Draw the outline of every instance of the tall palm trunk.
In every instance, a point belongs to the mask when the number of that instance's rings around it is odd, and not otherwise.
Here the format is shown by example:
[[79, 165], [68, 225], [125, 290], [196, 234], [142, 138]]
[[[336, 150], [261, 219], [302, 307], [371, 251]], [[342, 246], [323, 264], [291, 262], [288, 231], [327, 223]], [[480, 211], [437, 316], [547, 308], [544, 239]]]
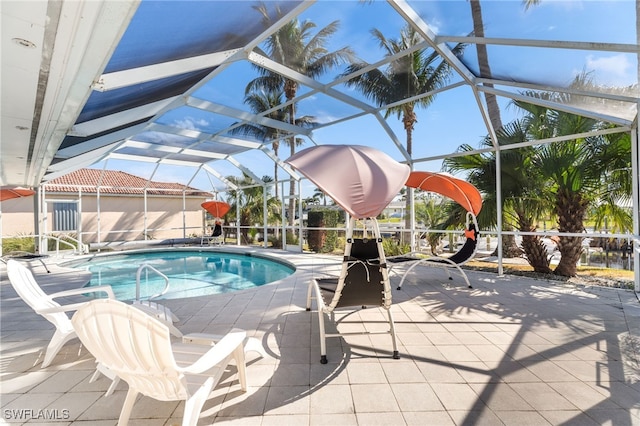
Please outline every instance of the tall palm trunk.
[[[406, 132], [406, 149], [410, 159], [412, 157], [412, 133], [414, 129], [414, 126], [417, 121], [416, 114], [410, 104], [405, 107], [402, 121]], [[405, 229], [410, 230], [413, 225], [411, 218], [411, 212], [413, 200], [413, 188], [407, 187], [405, 205]], [[403, 242], [407, 241], [411, 244], [410, 238], [411, 234], [409, 231], [403, 233], [404, 237]], [[409, 165], [413, 168], [412, 164]]]
[[[589, 203], [578, 193], [573, 192], [565, 188], [560, 188], [556, 195], [556, 212], [558, 219], [559, 225], [558, 229], [560, 233], [582, 233], [584, 229], [583, 226], [583, 220]], [[561, 258], [557, 266], [553, 272], [557, 275], [571, 277], [576, 275], [577, 271], [577, 266], [582, 250], [583, 237], [560, 236], [558, 244], [558, 248], [561, 254]]]
[[[290, 187], [288, 211], [288, 222], [290, 226], [293, 226], [295, 217], [295, 203], [296, 183], [292, 178], [290, 181]], [[297, 91], [297, 83], [292, 80], [286, 80], [284, 90], [287, 101], [290, 101], [295, 98]], [[290, 124], [295, 125], [295, 118], [296, 114], [295, 107], [295, 103], [291, 103], [289, 107], [290, 112], [289, 117]], [[295, 134], [289, 138], [290, 152], [292, 156], [295, 154], [296, 140]]]
[[[275, 194], [275, 198], [278, 199], [279, 191], [278, 186], [279, 188], [278, 179], [278, 165], [275, 161], [274, 164], [274, 170]], [[277, 141], [272, 144], [272, 146], [275, 157], [278, 157], [279, 141]]]
[[[493, 94], [484, 92], [484, 96], [486, 101], [489, 119], [495, 131], [502, 127], [500, 111], [496, 96]], [[473, 24], [473, 29], [475, 37], [484, 37], [484, 28], [480, 0], [470, 0]], [[485, 78], [492, 78], [488, 57], [487, 49], [485, 44], [476, 43], [477, 53], [480, 73], [480, 77]], [[488, 87], [493, 87], [493, 84], [483, 84]]]

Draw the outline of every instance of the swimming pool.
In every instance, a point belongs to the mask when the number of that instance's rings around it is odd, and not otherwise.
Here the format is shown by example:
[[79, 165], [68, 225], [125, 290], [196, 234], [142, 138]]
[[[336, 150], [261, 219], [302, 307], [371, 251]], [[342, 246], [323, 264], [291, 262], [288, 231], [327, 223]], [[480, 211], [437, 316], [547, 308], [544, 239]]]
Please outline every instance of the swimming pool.
[[[139, 266], [146, 263], [169, 277], [169, 291], [157, 299], [173, 299], [225, 293], [252, 288], [282, 279], [292, 274], [296, 270], [292, 265], [279, 260], [258, 256], [252, 253], [240, 253], [220, 251], [191, 250], [186, 251], [172, 249], [168, 251], [147, 251], [124, 254], [97, 256], [69, 263], [64, 266], [90, 271], [93, 275], [88, 286], [111, 285], [118, 300], [129, 301], [136, 299], [136, 276]], [[161, 293], [165, 286], [165, 279], [147, 267], [141, 272], [140, 285], [140, 299], [144, 300], [150, 296]]]

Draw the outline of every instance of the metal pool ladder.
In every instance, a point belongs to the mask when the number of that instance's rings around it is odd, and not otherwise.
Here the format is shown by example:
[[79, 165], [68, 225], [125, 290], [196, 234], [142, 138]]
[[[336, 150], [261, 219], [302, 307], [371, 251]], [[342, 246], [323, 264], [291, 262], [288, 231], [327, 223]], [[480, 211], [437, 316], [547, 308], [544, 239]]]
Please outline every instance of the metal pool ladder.
[[[147, 263], [142, 263], [138, 269], [136, 275], [136, 299], [132, 302], [136, 307], [164, 322], [171, 324], [180, 320], [165, 306], [152, 301], [152, 299], [163, 296], [169, 290], [169, 278], [157, 269]], [[140, 279], [142, 271], [148, 269], [160, 275], [165, 280], [165, 286], [162, 292], [151, 296], [144, 300], [140, 300]]]

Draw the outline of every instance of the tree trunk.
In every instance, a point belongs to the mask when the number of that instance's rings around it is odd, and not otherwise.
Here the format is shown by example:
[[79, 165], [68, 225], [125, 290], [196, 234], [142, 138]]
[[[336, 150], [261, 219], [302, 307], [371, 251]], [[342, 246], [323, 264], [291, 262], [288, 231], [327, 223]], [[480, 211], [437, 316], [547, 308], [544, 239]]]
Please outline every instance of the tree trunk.
[[[295, 191], [296, 183], [291, 177], [290, 182], [290, 194], [288, 208], [288, 224], [293, 227], [295, 216]], [[292, 136], [290, 143], [290, 155], [295, 155], [295, 136]]]
[[[550, 260], [545, 247], [540, 237], [531, 235], [522, 235], [522, 247], [527, 258], [528, 263], [533, 267], [534, 271], [539, 273], [550, 274], [553, 272], [549, 266]], [[529, 232], [534, 232], [536, 229], [531, 218], [522, 213], [518, 213], [518, 225], [520, 231]]]
[[[291, 177], [290, 184], [290, 193], [288, 209], [288, 220], [289, 226], [293, 226], [295, 218], [295, 191], [296, 183]], [[284, 90], [287, 101], [291, 100], [296, 96], [297, 88], [297, 83], [292, 80], [286, 80]], [[295, 117], [296, 113], [295, 108], [295, 103], [291, 103], [289, 107], [289, 120], [290, 124], [295, 125]], [[292, 135], [289, 140], [290, 146], [290, 154], [295, 155], [296, 135]]]
[[[484, 95], [486, 102], [489, 119], [495, 131], [502, 126], [499, 106], [498, 105], [496, 96], [490, 93], [485, 92]], [[480, 0], [470, 0], [473, 24], [474, 35], [477, 37], [484, 37], [484, 28]], [[492, 76], [488, 58], [487, 48], [485, 44], [476, 43], [476, 46], [480, 73], [480, 77], [490, 79]], [[482, 84], [487, 87], [493, 87], [493, 84]]]
[[[406, 108], [403, 114], [403, 122], [406, 133], [406, 149], [410, 159], [412, 157], [412, 132], [414, 128], [414, 125], [417, 120], [416, 116], [412, 108]], [[407, 187], [405, 203], [405, 223], [404, 227], [408, 230], [403, 233], [402, 242], [412, 244], [411, 237], [411, 231], [413, 224], [411, 218], [411, 213], [413, 198], [413, 188], [409, 188]], [[414, 165], [410, 164], [412, 170]]]
[[[508, 258], [513, 258], [521, 256], [523, 251], [517, 245], [515, 240], [515, 236], [511, 235], [503, 235], [502, 240], [502, 251], [503, 257]], [[492, 256], [497, 256], [498, 247], [497, 246], [495, 250], [492, 254]], [[513, 229], [504, 229], [508, 231]]]
[[[576, 193], [566, 189], [559, 189], [556, 195], [556, 212], [558, 219], [559, 225], [558, 229], [560, 233], [582, 233], [584, 229], [583, 221], [588, 204], [579, 193]], [[557, 275], [571, 277], [576, 275], [577, 271], [577, 266], [582, 250], [583, 237], [564, 236], [560, 236], [558, 246], [561, 256], [559, 263], [553, 272]]]
[[[278, 199], [279, 191], [278, 186], [279, 188], [278, 179], [278, 165], [275, 161], [274, 164], [274, 170], [275, 194], [275, 198]], [[273, 152], [276, 157], [278, 156], [279, 142], [280, 141], [277, 141], [272, 144]]]

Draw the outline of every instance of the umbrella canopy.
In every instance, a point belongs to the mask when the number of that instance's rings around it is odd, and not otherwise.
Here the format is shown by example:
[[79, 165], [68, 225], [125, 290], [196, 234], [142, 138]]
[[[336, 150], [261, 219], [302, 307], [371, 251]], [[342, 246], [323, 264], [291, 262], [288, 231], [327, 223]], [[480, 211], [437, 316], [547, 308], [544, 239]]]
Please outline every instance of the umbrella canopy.
[[0, 188], [0, 201], [3, 201], [15, 198], [26, 197], [34, 195], [35, 191], [30, 189], [17, 187], [15, 188]]
[[208, 201], [201, 204], [202, 207], [214, 217], [223, 217], [230, 209], [230, 205], [224, 201], [220, 201], [214, 200], [216, 201]]
[[352, 216], [359, 219], [378, 216], [403, 187], [410, 172], [409, 166], [399, 163], [383, 152], [370, 147], [355, 145], [322, 145], [308, 148], [297, 153], [285, 161], [310, 180]]
[[450, 198], [458, 203], [469, 212], [476, 215], [480, 212], [482, 205], [482, 198], [480, 193], [475, 186], [463, 180], [447, 175], [439, 173], [420, 171], [412, 171], [406, 182], [406, 186], [427, 191], [435, 192]]

